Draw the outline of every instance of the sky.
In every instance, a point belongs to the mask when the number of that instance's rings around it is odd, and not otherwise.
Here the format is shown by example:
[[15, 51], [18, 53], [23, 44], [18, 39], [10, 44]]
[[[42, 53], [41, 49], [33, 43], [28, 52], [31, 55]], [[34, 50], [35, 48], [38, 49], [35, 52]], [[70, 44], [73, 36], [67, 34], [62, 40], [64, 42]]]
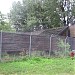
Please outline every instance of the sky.
[[5, 14], [9, 13], [12, 6], [12, 3], [15, 1], [22, 1], [20, 0], [0, 0], [0, 11], [4, 14]]

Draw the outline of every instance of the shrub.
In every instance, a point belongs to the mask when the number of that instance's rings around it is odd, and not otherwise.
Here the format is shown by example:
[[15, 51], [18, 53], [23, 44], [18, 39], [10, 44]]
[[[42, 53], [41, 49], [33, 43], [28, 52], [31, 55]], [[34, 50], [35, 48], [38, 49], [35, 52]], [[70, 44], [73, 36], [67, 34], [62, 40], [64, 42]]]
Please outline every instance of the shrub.
[[65, 57], [63, 56], [68, 56], [70, 51], [70, 46], [68, 42], [67, 44], [64, 40], [60, 39], [59, 38], [57, 45], [59, 49], [59, 50], [54, 53], [58, 56]]

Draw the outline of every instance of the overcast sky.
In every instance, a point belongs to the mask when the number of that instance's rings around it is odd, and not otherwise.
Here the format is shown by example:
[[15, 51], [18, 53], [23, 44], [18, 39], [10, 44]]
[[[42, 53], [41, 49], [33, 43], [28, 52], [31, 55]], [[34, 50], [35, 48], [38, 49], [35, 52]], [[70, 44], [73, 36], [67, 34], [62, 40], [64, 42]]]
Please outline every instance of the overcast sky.
[[0, 0], [0, 11], [4, 14], [10, 13], [9, 12], [12, 5], [13, 1], [23, 1], [21, 0]]

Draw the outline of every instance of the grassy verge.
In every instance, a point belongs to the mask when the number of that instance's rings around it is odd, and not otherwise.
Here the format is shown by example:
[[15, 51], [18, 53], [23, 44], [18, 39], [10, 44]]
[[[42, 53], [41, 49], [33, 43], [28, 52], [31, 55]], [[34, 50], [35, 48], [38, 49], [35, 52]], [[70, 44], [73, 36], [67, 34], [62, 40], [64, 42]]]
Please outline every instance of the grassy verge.
[[35, 58], [31, 58], [26, 60], [18, 61], [0, 63], [0, 75], [74, 75], [75, 71], [74, 67], [75, 65], [74, 66], [75, 62], [74, 64], [75, 60], [71, 60], [70, 58], [48, 58], [50, 59], [46, 58], [41, 58], [37, 57]]

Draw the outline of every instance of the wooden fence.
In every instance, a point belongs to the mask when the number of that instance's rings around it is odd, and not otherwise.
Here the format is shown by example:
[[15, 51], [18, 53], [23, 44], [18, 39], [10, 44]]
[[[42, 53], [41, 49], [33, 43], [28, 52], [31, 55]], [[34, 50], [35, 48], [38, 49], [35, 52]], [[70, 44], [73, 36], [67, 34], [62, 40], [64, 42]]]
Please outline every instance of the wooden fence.
[[58, 45], [57, 47], [58, 38], [62, 38], [65, 42], [65, 38], [67, 41], [69, 43], [70, 43], [72, 49], [74, 49], [75, 48], [74, 44], [75, 46], [75, 39], [68, 37], [67, 40], [66, 37], [57, 36], [51, 35], [46, 36], [48, 35], [44, 36], [46, 35], [43, 36], [39, 35], [28, 35], [24, 33], [14, 33], [0, 32], [0, 55], [2, 52], [6, 52], [13, 53], [20, 52], [24, 50], [27, 52], [28, 52], [29, 56], [30, 55], [32, 51], [39, 51], [37, 50], [48, 52], [50, 56], [50, 52], [55, 50], [59, 50]]

